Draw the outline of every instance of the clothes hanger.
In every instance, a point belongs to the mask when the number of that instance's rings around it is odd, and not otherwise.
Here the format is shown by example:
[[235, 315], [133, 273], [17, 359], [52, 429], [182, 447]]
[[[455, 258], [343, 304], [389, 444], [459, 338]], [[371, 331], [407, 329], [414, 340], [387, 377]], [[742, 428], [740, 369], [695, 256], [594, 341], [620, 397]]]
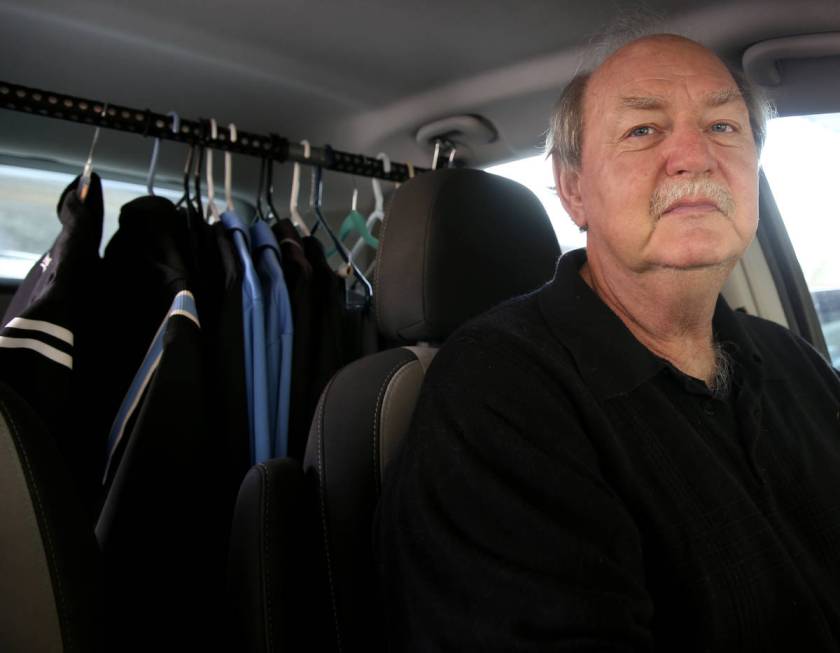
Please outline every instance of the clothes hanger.
[[[235, 208], [232, 195], [232, 152], [226, 150], [224, 156], [224, 185], [226, 205], [227, 212], [235, 213]], [[238, 138], [238, 134], [235, 124], [229, 122], [228, 127], [231, 144], [236, 143]]]
[[193, 157], [195, 149], [195, 145], [188, 145], [187, 156], [183, 172], [183, 194], [176, 204], [176, 209], [184, 204], [189, 205], [191, 201], [190, 194], [190, 176], [192, 165]]
[[[295, 162], [293, 168], [292, 182], [289, 207], [290, 209], [290, 219], [302, 236], [308, 236], [312, 234], [303, 220], [298, 207], [298, 200], [300, 189], [300, 180], [301, 168], [299, 162]], [[304, 158], [309, 160], [311, 153], [311, 148], [310, 143], [306, 140], [302, 140], [301, 143], [304, 148]]]
[[268, 161], [268, 157], [262, 157], [260, 164], [260, 168], [258, 177], [257, 192], [255, 203], [255, 218], [254, 223], [260, 220], [268, 222], [268, 217], [263, 207], [263, 194]]
[[457, 148], [453, 146], [449, 154], [447, 167], [452, 168], [454, 164], [455, 155], [457, 150]]
[[[374, 209], [368, 217], [366, 223], [366, 227], [369, 233], [372, 233], [373, 227], [384, 219], [384, 196], [379, 178], [372, 178], [372, 185], [375, 201]], [[366, 243], [364, 239], [360, 238], [354, 245], [351, 251], [351, 259], [356, 260]], [[377, 155], [377, 159], [383, 160], [383, 172], [387, 174], [391, 173], [391, 164], [390, 159], [386, 153], [382, 152]], [[368, 270], [365, 275], [368, 276]]]
[[363, 285], [366, 306], [372, 301], [373, 290], [369, 281], [352, 261], [348, 251], [334, 233], [325, 219], [322, 214], [321, 207], [323, 192], [323, 176], [321, 166], [316, 166], [314, 170], [313, 191], [313, 208], [318, 220], [318, 224], [322, 224], [330, 239], [346, 265], [344, 277], [351, 272], [359, 283]]
[[218, 138], [218, 126], [216, 120], [212, 118], [210, 120], [210, 134], [211, 146], [207, 148], [206, 157], [206, 169], [207, 195], [208, 203], [206, 216], [208, 223], [212, 224], [219, 221], [221, 218], [218, 208], [215, 203], [215, 192], [213, 174], [213, 154], [212, 145]]
[[196, 153], [194, 159], [193, 177], [195, 194], [194, 203], [194, 207], [198, 216], [203, 216], [201, 185], [201, 166], [204, 155], [204, 147], [198, 143], [195, 147]]
[[359, 240], [368, 245], [374, 249], [378, 249], [379, 241], [370, 232], [367, 226], [365, 218], [357, 209], [358, 197], [358, 188], [354, 188], [351, 205], [351, 211], [345, 218], [340, 227], [338, 238], [343, 242], [350, 233], [354, 231], [360, 236]]
[[435, 145], [432, 163], [431, 169], [436, 171], [439, 158], [441, 147], [441, 140], [435, 140]]
[[[154, 197], [154, 180], [155, 178], [161, 141], [160, 137], [156, 137], [154, 144], [147, 176], [147, 194]], [[170, 111], [167, 115], [172, 118], [172, 133], [178, 134], [180, 127], [180, 120], [178, 114]]]
[[280, 214], [274, 205], [273, 199], [274, 195], [273, 175], [274, 165], [274, 159], [269, 157], [266, 161], [267, 174], [266, 177], [266, 201], [268, 208], [268, 219], [270, 223], [280, 219]]
[[[100, 133], [100, 128], [98, 125], [95, 129], [89, 153], [84, 165], [83, 170], [77, 189], [78, 196], [83, 203], [86, 199], [89, 189], [93, 165], [93, 158], [94, 152]], [[108, 104], [104, 103], [101, 114], [103, 118], [107, 115]]]
[[316, 219], [310, 231], [310, 235], [315, 235], [320, 225], [322, 217], [321, 214], [320, 209], [316, 210], [315, 208], [316, 200], [316, 195], [319, 191], [319, 185], [322, 173], [318, 172], [316, 168], [313, 168], [311, 175], [309, 205], [309, 213], [314, 214]]

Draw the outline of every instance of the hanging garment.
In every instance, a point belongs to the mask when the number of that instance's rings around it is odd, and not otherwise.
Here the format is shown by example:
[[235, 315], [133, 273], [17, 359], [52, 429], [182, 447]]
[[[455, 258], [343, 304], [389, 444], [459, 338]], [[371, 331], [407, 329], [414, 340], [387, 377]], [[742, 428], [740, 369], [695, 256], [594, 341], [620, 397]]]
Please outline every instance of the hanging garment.
[[264, 296], [269, 419], [269, 429], [272, 436], [272, 457], [286, 457], [288, 449], [289, 408], [291, 383], [293, 332], [291, 306], [281, 264], [281, 255], [277, 241], [269, 226], [263, 220], [259, 220], [251, 226], [252, 248], [252, 257], [261, 281]]
[[114, 394], [122, 395], [109, 435], [105, 478], [106, 498], [95, 529], [106, 568], [108, 599], [107, 627], [112, 650], [154, 651], [162, 645], [183, 650], [210, 646], [205, 622], [210, 608], [223, 594], [210, 570], [216, 560], [206, 542], [213, 531], [208, 530], [205, 488], [215, 471], [206, 465], [211, 444], [205, 415], [207, 374], [200, 325], [189, 273], [190, 245], [186, 226], [167, 199], [147, 196], [123, 206], [119, 229], [106, 248], [102, 268], [108, 287], [109, 330], [101, 345], [106, 352], [109, 384], [118, 387]]
[[[178, 217], [187, 223], [193, 258], [192, 277], [201, 324], [203, 358], [209, 381], [205, 386], [207, 438], [202, 450], [206, 475], [214, 481], [204, 485], [202, 504], [196, 509], [208, 509], [204, 522], [206, 527], [203, 553], [208, 564], [206, 571], [207, 579], [214, 578], [214, 588], [224, 587], [232, 516], [240, 485], [251, 464], [248, 406], [244, 380], [245, 374], [242, 299], [242, 266], [227, 229], [222, 223], [207, 224], [196, 210], [181, 209]], [[227, 617], [225, 603], [221, 600], [210, 607], [204, 619], [221, 624]]]
[[321, 393], [334, 374], [344, 366], [366, 354], [377, 351], [376, 329], [370, 309], [366, 307], [348, 307], [345, 279], [336, 273], [327, 262], [322, 243], [315, 236], [302, 239], [305, 254], [313, 270], [312, 285], [312, 299], [313, 345], [307, 357], [307, 389], [305, 401], [308, 422], [311, 423]]
[[267, 381], [264, 300], [260, 280], [253, 263], [250, 251], [250, 237], [246, 226], [234, 213], [227, 211], [221, 214], [221, 221], [230, 233], [243, 269], [242, 300], [244, 346], [245, 358], [245, 383], [249, 412], [251, 440], [251, 463], [256, 464], [271, 458], [271, 438], [269, 430], [268, 390]]
[[290, 220], [284, 219], [274, 224], [272, 229], [281, 250], [281, 264], [289, 296], [294, 323], [293, 340], [288, 447], [288, 456], [302, 461], [303, 455], [312, 417], [308, 395], [308, 383], [311, 359], [315, 353], [316, 341], [313, 336], [314, 331], [313, 310], [313, 270], [305, 255], [301, 237]]
[[94, 521], [101, 498], [101, 479], [107, 419], [102, 411], [98, 410], [99, 376], [97, 369], [100, 319], [103, 297], [100, 287], [100, 262], [99, 249], [102, 235], [103, 203], [100, 178], [93, 173], [86, 201], [82, 203], [76, 192], [78, 177], [62, 193], [57, 210], [62, 229], [51, 247], [32, 268], [14, 296], [7, 310], [0, 333], [0, 377], [33, 407], [42, 419], [61, 450], [82, 499]]
[[230, 528], [230, 519], [241, 482], [251, 465], [249, 416], [245, 382], [245, 361], [242, 300], [243, 269], [234, 245], [223, 223], [208, 225], [196, 211], [179, 210], [179, 215], [188, 223], [196, 266], [194, 275], [198, 310], [201, 317], [206, 365], [212, 382], [207, 385], [208, 401], [206, 412], [217, 443], [216, 452], [221, 458], [217, 465], [219, 483], [213, 483], [220, 518], [226, 530]]

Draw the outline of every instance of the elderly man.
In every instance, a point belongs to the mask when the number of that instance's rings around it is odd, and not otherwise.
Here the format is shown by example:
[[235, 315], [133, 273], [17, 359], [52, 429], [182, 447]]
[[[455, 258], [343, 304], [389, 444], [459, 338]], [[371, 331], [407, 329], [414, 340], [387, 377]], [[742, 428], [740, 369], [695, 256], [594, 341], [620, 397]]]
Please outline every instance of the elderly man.
[[757, 231], [758, 154], [764, 126], [759, 105], [711, 51], [682, 37], [659, 35], [636, 40], [616, 51], [590, 75], [577, 78], [566, 89], [553, 122], [552, 145], [558, 192], [573, 221], [587, 232], [587, 247], [562, 256], [553, 281], [533, 294], [508, 302], [462, 328], [442, 349], [428, 375], [411, 430], [383, 488], [378, 535], [389, 643], [394, 651], [840, 651], [840, 382], [828, 364], [804, 341], [772, 323], [732, 311], [719, 296], [723, 283]]

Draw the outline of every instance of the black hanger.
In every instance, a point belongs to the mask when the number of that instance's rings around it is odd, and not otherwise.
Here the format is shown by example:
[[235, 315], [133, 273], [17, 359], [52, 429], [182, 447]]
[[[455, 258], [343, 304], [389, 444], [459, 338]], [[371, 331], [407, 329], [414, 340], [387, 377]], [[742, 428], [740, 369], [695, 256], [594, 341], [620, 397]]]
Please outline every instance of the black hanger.
[[189, 145], [187, 152], [187, 157], [183, 173], [183, 194], [176, 204], [176, 208], [178, 208], [185, 204], [189, 204], [190, 200], [189, 176], [194, 153], [194, 145]]
[[204, 147], [201, 145], [196, 145], [197, 154], [194, 161], [194, 171], [195, 205], [196, 210], [199, 216], [203, 216], [203, 209], [201, 197], [201, 169], [204, 156]]
[[273, 154], [266, 158], [266, 192], [265, 199], [268, 207], [267, 220], [271, 224], [281, 219], [281, 215], [274, 205], [273, 198], [274, 193], [273, 174], [275, 160], [275, 156], [279, 156], [281, 161], [288, 161], [288, 155], [289, 145], [288, 140], [271, 133], [270, 135], [271, 143], [271, 147]]
[[255, 222], [259, 220], [268, 221], [263, 206], [263, 194], [264, 184], [269, 158], [265, 157], [261, 159], [258, 180], [257, 193], [255, 205]]
[[274, 205], [273, 200], [274, 187], [273, 182], [274, 159], [269, 158], [267, 162], [267, 176], [266, 199], [269, 211], [270, 222], [280, 220], [280, 214]]

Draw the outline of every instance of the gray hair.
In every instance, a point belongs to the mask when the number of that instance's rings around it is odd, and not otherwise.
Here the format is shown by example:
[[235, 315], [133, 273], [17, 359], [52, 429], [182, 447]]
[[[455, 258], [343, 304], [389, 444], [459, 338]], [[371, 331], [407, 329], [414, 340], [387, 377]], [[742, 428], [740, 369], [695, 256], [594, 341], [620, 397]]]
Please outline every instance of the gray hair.
[[715, 398], [722, 399], [726, 399], [730, 392], [732, 386], [734, 373], [734, 366], [732, 358], [725, 345], [715, 342], [713, 346], [715, 357], [715, 371], [710, 383], [709, 388]]
[[[583, 72], [575, 75], [563, 91], [552, 112], [549, 129], [546, 135], [545, 151], [559, 166], [578, 170], [581, 164], [583, 132], [583, 106], [586, 89], [592, 73]], [[743, 73], [724, 62], [734, 80], [747, 108], [753, 136], [759, 154], [765, 142], [767, 120], [774, 115], [773, 107], [761, 91], [746, 78]], [[661, 34], [635, 34], [616, 47], [614, 42], [612, 52], [625, 45], [644, 36], [657, 36]], [[604, 47], [601, 44], [598, 59], [605, 60]]]

